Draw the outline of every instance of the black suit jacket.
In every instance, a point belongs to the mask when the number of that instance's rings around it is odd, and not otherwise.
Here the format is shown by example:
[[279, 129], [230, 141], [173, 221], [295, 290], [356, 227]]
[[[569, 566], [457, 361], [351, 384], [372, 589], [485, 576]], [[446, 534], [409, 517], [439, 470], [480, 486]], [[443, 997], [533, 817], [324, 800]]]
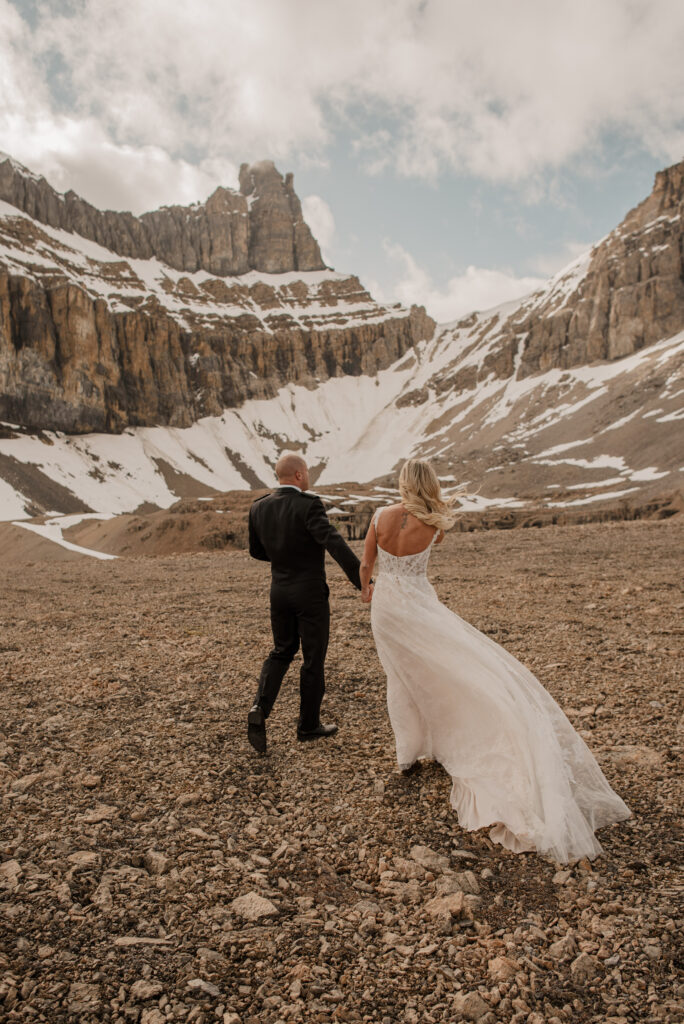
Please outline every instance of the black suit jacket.
[[354, 586], [360, 590], [359, 560], [329, 520], [319, 496], [285, 486], [255, 501], [249, 511], [249, 549], [252, 557], [270, 562], [273, 581], [277, 583], [290, 583], [307, 580], [325, 580], [325, 551], [327, 550], [338, 563]]

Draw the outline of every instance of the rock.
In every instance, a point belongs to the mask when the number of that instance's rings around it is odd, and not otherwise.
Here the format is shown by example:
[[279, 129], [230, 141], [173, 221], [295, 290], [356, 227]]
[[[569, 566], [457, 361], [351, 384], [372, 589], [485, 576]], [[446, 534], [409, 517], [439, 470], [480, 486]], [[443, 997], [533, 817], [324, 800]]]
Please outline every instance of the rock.
[[653, 768], [662, 766], [663, 760], [663, 755], [659, 752], [647, 746], [631, 745], [625, 745], [623, 746], [615, 746], [609, 751], [609, 755], [614, 762], [619, 765], [633, 765], [639, 767]]
[[42, 722], [42, 727], [48, 731], [53, 731], [59, 729], [66, 723], [63, 715], [57, 714], [49, 717]]
[[26, 793], [39, 781], [44, 777], [42, 772], [32, 773], [16, 779], [12, 783], [11, 788], [14, 793]]
[[192, 792], [184, 793], [179, 795], [176, 800], [176, 804], [181, 807], [184, 807], [198, 804], [201, 802], [202, 796], [201, 792], [194, 791]]
[[113, 901], [110, 888], [106, 881], [103, 880], [94, 891], [91, 896], [91, 902], [102, 911], [108, 911], [112, 909]]
[[78, 819], [88, 824], [95, 824], [110, 820], [117, 816], [118, 812], [118, 807], [104, 804], [98, 804], [96, 807], [88, 811]]
[[80, 781], [83, 786], [88, 789], [92, 789], [96, 788], [100, 785], [102, 780], [101, 776], [96, 774], [87, 773], [82, 775]]
[[159, 980], [145, 979], [140, 979], [131, 986], [129, 995], [129, 999], [135, 1002], [143, 1002], [158, 997], [165, 990], [163, 985]]
[[595, 957], [585, 953], [580, 953], [578, 957], [573, 961], [570, 968], [573, 981], [583, 984], [596, 978], [600, 971], [599, 961]]
[[419, 864], [426, 870], [431, 871], [437, 874], [449, 870], [450, 866], [450, 861], [448, 857], [438, 854], [428, 847], [420, 845], [416, 845], [411, 848], [410, 854], [411, 858]]
[[503, 982], [512, 979], [522, 969], [520, 964], [515, 960], [511, 958], [503, 956], [498, 956], [489, 961], [488, 966], [488, 973], [494, 982]]
[[578, 947], [573, 933], [570, 931], [562, 938], [550, 944], [548, 949], [549, 955], [555, 959], [561, 959], [565, 957], [574, 955], [577, 951]]
[[85, 983], [77, 983], [71, 984], [68, 995], [68, 1008], [70, 1013], [75, 1014], [96, 1014], [100, 1012], [101, 1006], [101, 990], [99, 984]]
[[392, 861], [392, 865], [398, 876], [401, 880], [418, 879], [422, 879], [425, 875], [425, 869], [418, 864], [415, 860], [410, 860], [400, 857], [394, 857]]
[[461, 1019], [469, 1021], [479, 1021], [491, 1008], [478, 993], [473, 991], [465, 994], [461, 993], [456, 994], [453, 1005], [453, 1011], [458, 1015], [457, 1019]]
[[167, 1018], [157, 1007], [151, 1008], [143, 1009], [140, 1019], [140, 1024], [166, 1024]]
[[470, 894], [477, 895], [480, 893], [480, 887], [476, 876], [473, 871], [467, 870], [469, 871], [459, 872], [456, 875], [456, 879], [463, 892]]
[[67, 882], [61, 882], [56, 885], [55, 892], [61, 905], [69, 905], [72, 901], [72, 896], [70, 887]]
[[424, 907], [429, 916], [436, 919], [440, 919], [446, 915], [450, 919], [461, 915], [465, 906], [465, 897], [462, 891], [450, 894], [437, 896], [428, 901]]
[[5, 889], [11, 891], [16, 891], [19, 886], [19, 881], [22, 869], [20, 864], [16, 859], [12, 859], [0, 864], [0, 889]]
[[144, 856], [144, 864], [149, 874], [156, 876], [163, 875], [169, 868], [171, 860], [162, 853], [153, 849], [149, 849]]
[[470, 917], [474, 917], [478, 909], [482, 903], [481, 897], [471, 894], [464, 894], [464, 907], [466, 912]]
[[118, 947], [127, 947], [139, 945], [148, 946], [165, 946], [171, 944], [171, 940], [162, 938], [139, 936], [119, 936], [114, 939], [114, 945]]
[[572, 877], [572, 870], [558, 870], [554, 875], [552, 880], [553, 884], [558, 885], [565, 885]]
[[249, 262], [255, 269], [273, 273], [281, 273], [291, 270], [319, 270], [324, 268], [319, 249], [302, 217], [301, 206], [293, 188], [293, 177], [290, 173], [284, 180], [270, 160], [249, 166], [244, 163], [240, 169], [240, 192], [251, 199], [249, 215], [250, 228], [249, 249]]
[[68, 862], [72, 865], [72, 873], [90, 871], [96, 868], [100, 865], [100, 856], [97, 852], [90, 850], [75, 851], [67, 857]]
[[230, 904], [232, 911], [244, 919], [250, 921], [255, 921], [265, 917], [273, 916], [279, 913], [278, 908], [269, 900], [252, 891], [236, 898]]
[[221, 993], [219, 988], [206, 980], [198, 978], [195, 978], [188, 981], [187, 986], [188, 989], [194, 992], [200, 992], [215, 998], [220, 997]]

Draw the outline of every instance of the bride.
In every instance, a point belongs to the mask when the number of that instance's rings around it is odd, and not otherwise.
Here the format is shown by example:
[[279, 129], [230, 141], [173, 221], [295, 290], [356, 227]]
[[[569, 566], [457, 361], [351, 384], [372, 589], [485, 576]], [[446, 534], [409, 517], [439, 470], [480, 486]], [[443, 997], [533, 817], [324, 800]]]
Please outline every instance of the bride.
[[[534, 850], [563, 864], [602, 852], [594, 830], [630, 816], [630, 810], [610, 786], [588, 748], [544, 687], [517, 659], [442, 604], [425, 574], [433, 543], [440, 543], [456, 518], [451, 502], [442, 497], [437, 476], [429, 463], [409, 459], [402, 468], [399, 481], [401, 503], [377, 510], [367, 534], [361, 567], [362, 601], [371, 602], [371, 625], [379, 656], [387, 677], [388, 711], [395, 736], [398, 766], [408, 771], [421, 757], [440, 761], [452, 778], [451, 801], [462, 827], [472, 831], [489, 825], [491, 838], [514, 852]], [[377, 558], [379, 578], [373, 587], [370, 577]]]

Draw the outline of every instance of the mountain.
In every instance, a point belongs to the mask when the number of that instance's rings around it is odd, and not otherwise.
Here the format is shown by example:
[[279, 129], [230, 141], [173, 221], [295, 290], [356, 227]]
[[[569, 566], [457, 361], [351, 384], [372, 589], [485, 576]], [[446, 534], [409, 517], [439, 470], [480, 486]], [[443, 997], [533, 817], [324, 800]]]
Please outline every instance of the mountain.
[[[374, 482], [379, 500], [385, 499], [397, 465], [410, 454], [433, 459], [447, 487], [464, 481], [479, 492], [473, 506], [589, 508], [671, 491], [681, 485], [684, 353], [684, 166], [683, 162], [658, 173], [652, 193], [605, 238], [529, 297], [434, 329], [422, 310], [377, 306], [355, 279], [322, 270], [268, 276], [253, 270], [235, 279], [212, 278], [205, 270], [183, 275], [155, 258], [122, 261], [72, 234], [67, 236], [9, 208], [1, 210], [7, 274], [48, 295], [54, 275], [72, 275], [70, 282], [56, 284], [112, 318], [140, 317], [178, 331], [179, 346], [162, 345], [157, 328], [135, 352], [152, 354], [157, 391], [146, 388], [140, 367], [126, 368], [120, 379], [117, 415], [104, 426], [124, 433], [57, 433], [45, 409], [58, 409], [42, 398], [31, 403], [47, 373], [27, 328], [27, 345], [6, 349], [16, 361], [13, 378], [3, 357], [0, 372], [27, 404], [3, 405], [6, 440], [0, 440], [0, 503], [4, 518], [26, 516], [41, 510], [122, 512], [145, 504], [166, 508], [177, 500], [271, 483], [273, 461], [284, 446], [305, 452], [319, 484]], [[182, 366], [187, 384], [174, 418], [160, 400], [142, 408], [140, 395], [166, 395], [162, 383]], [[74, 314], [59, 320], [75, 364], [92, 334]], [[86, 360], [76, 392], [83, 409], [89, 387], [98, 386], [93, 354]], [[19, 239], [8, 257], [6, 240], [11, 230]], [[213, 305], [204, 297], [207, 288], [222, 295]], [[188, 281], [201, 294], [190, 296]]]
[[100, 431], [115, 433], [132, 426], [165, 425], [182, 427], [253, 397], [272, 396], [286, 382], [299, 381], [310, 387], [332, 375], [374, 373], [432, 334], [435, 326], [422, 309], [377, 305], [357, 279], [325, 268], [317, 245], [303, 219], [290, 174], [284, 180], [270, 161], [240, 169], [241, 192], [218, 188], [204, 205], [166, 208], [138, 218], [126, 213], [100, 212], [73, 193], [58, 194], [46, 182], [6, 157], [0, 164], [0, 419], [33, 429], [58, 430], [73, 434]]
[[157, 258], [175, 270], [190, 273], [202, 270], [217, 276], [241, 275], [250, 270], [272, 273], [325, 270], [318, 245], [303, 219], [300, 201], [294, 191], [292, 174], [282, 178], [270, 160], [250, 166], [242, 164], [239, 175], [240, 191], [219, 187], [206, 201], [189, 207], [177, 206], [165, 207], [138, 217], [126, 212], [100, 211], [71, 190], [63, 194], [55, 191], [43, 177], [34, 174], [5, 154], [0, 154], [0, 198], [41, 224], [77, 234], [122, 257], [143, 260]]

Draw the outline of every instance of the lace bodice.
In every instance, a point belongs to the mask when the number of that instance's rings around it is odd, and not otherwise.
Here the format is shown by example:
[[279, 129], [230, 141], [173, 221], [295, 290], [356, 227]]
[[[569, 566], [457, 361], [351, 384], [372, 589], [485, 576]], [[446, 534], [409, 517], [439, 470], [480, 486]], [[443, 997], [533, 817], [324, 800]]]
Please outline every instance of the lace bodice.
[[[437, 531], [426, 548], [414, 554], [394, 555], [382, 548], [378, 541], [378, 574], [394, 577], [407, 577], [414, 580], [426, 578], [427, 568], [431, 551]], [[378, 509], [375, 514], [373, 522], [376, 530], [376, 542], [377, 540], [377, 523], [383, 509]]]

